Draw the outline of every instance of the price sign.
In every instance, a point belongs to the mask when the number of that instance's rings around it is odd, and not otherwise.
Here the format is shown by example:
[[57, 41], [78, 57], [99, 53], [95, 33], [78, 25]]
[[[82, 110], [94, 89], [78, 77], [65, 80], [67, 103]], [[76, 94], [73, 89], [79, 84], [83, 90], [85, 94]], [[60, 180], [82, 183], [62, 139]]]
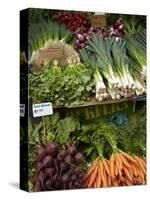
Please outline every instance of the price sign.
[[91, 19], [91, 23], [92, 27], [98, 28], [96, 27], [102, 27], [106, 26], [106, 15], [93, 15]]
[[20, 104], [20, 116], [23, 117], [25, 116], [25, 104]]
[[53, 114], [53, 110], [52, 103], [50, 102], [47, 103], [33, 104], [32, 108], [33, 112], [33, 117], [39, 117], [43, 116], [52, 115]]

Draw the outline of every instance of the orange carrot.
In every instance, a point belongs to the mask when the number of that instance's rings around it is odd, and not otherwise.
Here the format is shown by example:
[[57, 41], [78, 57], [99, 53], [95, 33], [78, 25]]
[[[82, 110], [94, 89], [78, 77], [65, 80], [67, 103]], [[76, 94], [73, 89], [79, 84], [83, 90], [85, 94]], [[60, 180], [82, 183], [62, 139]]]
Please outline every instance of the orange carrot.
[[93, 183], [94, 188], [97, 188], [97, 181], [95, 179], [94, 185]]
[[97, 164], [95, 168], [95, 169], [92, 175], [91, 174], [90, 180], [88, 186], [89, 187], [91, 187], [95, 180], [97, 176], [98, 166]]
[[100, 166], [101, 168], [100, 164], [98, 167], [98, 171], [97, 182], [97, 186], [98, 188], [101, 187], [101, 181], [102, 183], [101, 174]]
[[135, 158], [139, 166], [139, 167], [144, 175], [145, 173], [146, 175], [146, 170], [141, 162], [140, 158], [136, 156], [135, 157]]
[[120, 170], [122, 170], [123, 164], [122, 165], [122, 160], [121, 160], [119, 155], [121, 154], [119, 153], [117, 153], [116, 157], [117, 155], [117, 159]]
[[106, 181], [104, 175], [104, 169], [102, 161], [100, 164], [100, 171], [102, 183], [103, 188], [104, 187], [106, 187]]
[[132, 182], [132, 177], [130, 173], [128, 168], [124, 167], [123, 169], [125, 174], [128, 179]]
[[128, 160], [134, 163], [135, 164], [138, 162], [131, 156], [127, 153], [125, 152], [121, 152], [122, 155]]
[[110, 172], [112, 177], [114, 177], [114, 172], [115, 174], [114, 167], [114, 155], [113, 153], [110, 159]]
[[126, 168], [131, 168], [131, 166], [124, 156], [121, 154], [119, 156], [124, 166], [128, 167]]
[[143, 165], [146, 170], [146, 162], [141, 158], [140, 157], [141, 162]]
[[133, 172], [133, 174], [136, 178], [138, 176], [138, 172], [136, 168], [134, 163], [131, 163], [132, 168]]
[[108, 187], [108, 184], [107, 173], [103, 165], [103, 174], [104, 178], [103, 187]]
[[85, 177], [85, 180], [89, 178], [95, 170], [96, 165], [94, 166], [92, 166], [88, 172]]
[[103, 159], [102, 161], [107, 173], [107, 175], [110, 175], [110, 172], [109, 167], [106, 160]]
[[112, 186], [111, 179], [111, 177], [109, 176], [107, 176], [108, 182], [108, 187]]

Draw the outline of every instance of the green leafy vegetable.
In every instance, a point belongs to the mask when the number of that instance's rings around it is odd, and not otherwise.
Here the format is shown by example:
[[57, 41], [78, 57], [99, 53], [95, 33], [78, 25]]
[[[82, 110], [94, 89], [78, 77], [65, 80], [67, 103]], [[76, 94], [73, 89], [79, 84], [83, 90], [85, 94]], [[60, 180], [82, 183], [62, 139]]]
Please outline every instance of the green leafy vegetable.
[[94, 82], [91, 69], [87, 68], [85, 65], [81, 64], [70, 64], [63, 69], [61, 69], [61, 67], [55, 65], [49, 64], [51, 65], [46, 66], [39, 72], [33, 73], [35, 74], [30, 75], [30, 95], [33, 99], [35, 101], [50, 101], [56, 105], [59, 106], [78, 105], [83, 103], [84, 102], [89, 100], [92, 95], [94, 91]]

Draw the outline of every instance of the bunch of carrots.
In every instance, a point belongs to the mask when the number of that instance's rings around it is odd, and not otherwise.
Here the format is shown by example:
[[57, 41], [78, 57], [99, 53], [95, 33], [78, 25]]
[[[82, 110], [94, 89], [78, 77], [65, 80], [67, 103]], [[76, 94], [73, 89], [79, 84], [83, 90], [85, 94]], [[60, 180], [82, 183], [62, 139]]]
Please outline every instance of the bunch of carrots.
[[85, 186], [89, 188], [111, 187], [116, 186], [120, 186], [139, 185], [146, 184], [146, 160], [143, 159], [137, 156], [132, 156], [127, 153], [120, 150], [118, 150], [112, 154], [110, 160], [104, 159], [106, 158], [99, 157], [94, 161], [85, 177]]
[[99, 156], [93, 163], [90, 168], [88, 172], [85, 177], [85, 187], [91, 188], [95, 187], [94, 188], [106, 187], [110, 187], [112, 184], [110, 176], [109, 161], [105, 159], [101, 159]]

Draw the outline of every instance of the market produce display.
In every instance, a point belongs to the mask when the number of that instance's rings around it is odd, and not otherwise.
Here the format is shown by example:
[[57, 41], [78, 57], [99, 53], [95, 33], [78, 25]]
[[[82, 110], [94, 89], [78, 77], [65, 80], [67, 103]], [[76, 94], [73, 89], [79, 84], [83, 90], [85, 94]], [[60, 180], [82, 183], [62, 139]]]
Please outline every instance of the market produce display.
[[[33, 191], [45, 191], [86, 188], [96, 188], [137, 185], [144, 185], [147, 183], [146, 142], [146, 96], [147, 92], [146, 85], [147, 74], [146, 41], [146, 28], [134, 17], [122, 17], [107, 26], [95, 28], [91, 27], [91, 16], [95, 13], [53, 11], [47, 20], [45, 15], [39, 19], [38, 23], [31, 23], [29, 29], [29, 47], [31, 51], [31, 59], [27, 60], [25, 55], [21, 52], [21, 63], [28, 62], [31, 68], [28, 75], [29, 93], [30, 105], [51, 103], [51, 113], [48, 117], [44, 112], [38, 117], [34, 116], [34, 111], [29, 109], [28, 131], [28, 190]], [[21, 141], [23, 147], [27, 142], [25, 139], [25, 134], [26, 130], [21, 130], [22, 134]]]

